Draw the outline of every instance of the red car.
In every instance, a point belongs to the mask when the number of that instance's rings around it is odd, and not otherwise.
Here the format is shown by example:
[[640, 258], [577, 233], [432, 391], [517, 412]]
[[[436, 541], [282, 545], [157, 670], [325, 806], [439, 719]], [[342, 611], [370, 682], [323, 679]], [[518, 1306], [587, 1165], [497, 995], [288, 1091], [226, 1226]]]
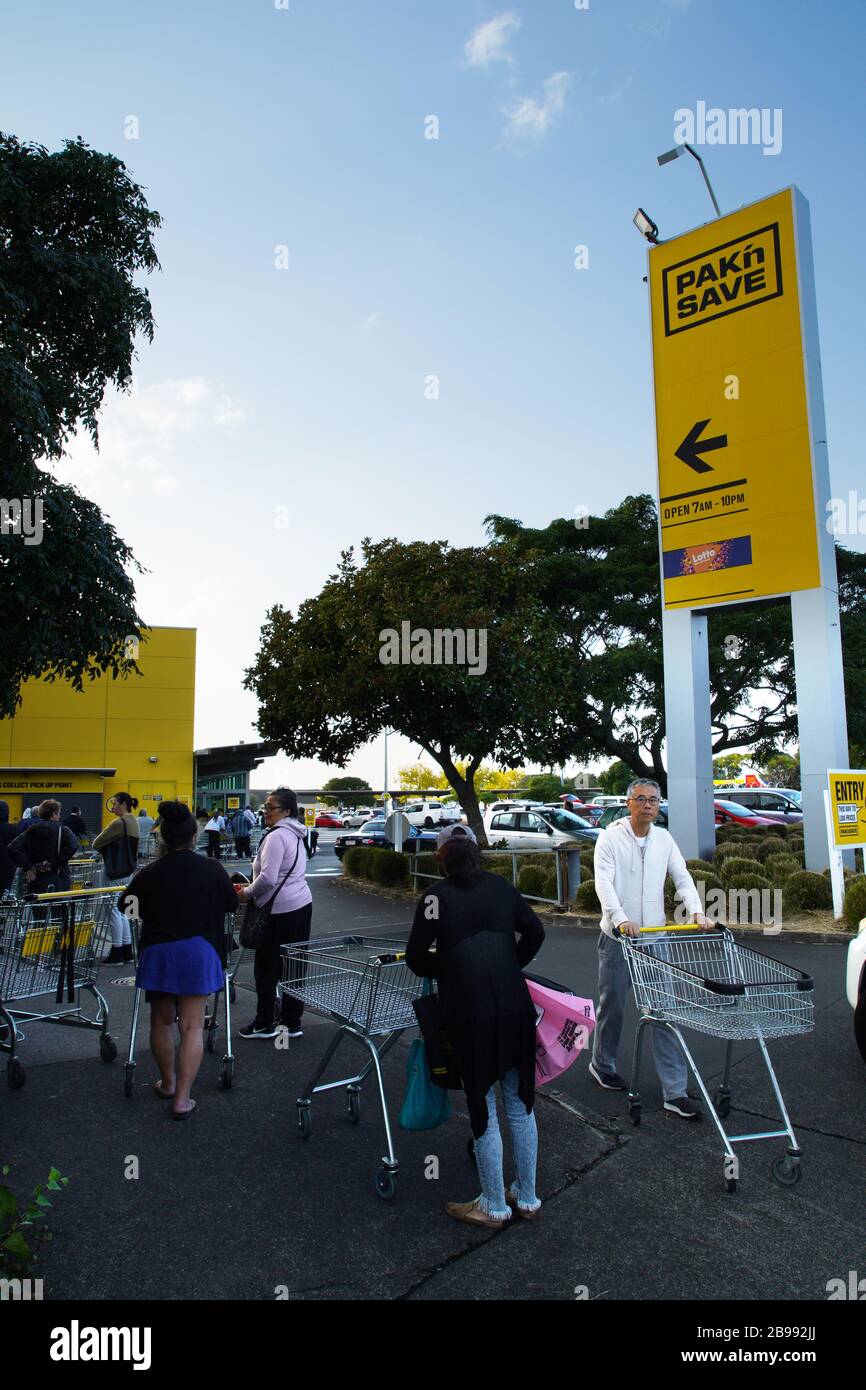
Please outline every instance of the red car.
[[714, 800], [715, 816], [715, 822], [717, 826], [727, 824], [736, 824], [749, 828], [758, 828], [779, 825], [778, 819], [774, 819], [753, 813], [739, 804], [725, 800]]
[[347, 820], [330, 813], [320, 813], [315, 820], [315, 828], [327, 828], [344, 829], [348, 824]]

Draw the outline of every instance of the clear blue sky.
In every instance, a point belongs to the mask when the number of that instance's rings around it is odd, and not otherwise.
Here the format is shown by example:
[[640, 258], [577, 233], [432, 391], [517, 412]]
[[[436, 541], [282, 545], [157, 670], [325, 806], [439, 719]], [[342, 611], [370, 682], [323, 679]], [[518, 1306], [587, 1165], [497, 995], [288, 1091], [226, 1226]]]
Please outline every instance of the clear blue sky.
[[[539, 526], [584, 504], [595, 512], [656, 485], [644, 247], [630, 220], [641, 203], [666, 237], [708, 220], [712, 211], [696, 165], [684, 160], [659, 170], [654, 157], [673, 144], [677, 108], [707, 106], [782, 109], [782, 152], [767, 157], [758, 146], [714, 146], [703, 151], [724, 212], [795, 182], [811, 202], [832, 484], [836, 496], [862, 485], [864, 345], [859, 244], [864, 221], [862, 87], [866, 8], [859, 0], [591, 0], [587, 11], [568, 0], [290, 0], [286, 10], [269, 0], [5, 1], [0, 69], [0, 128], [56, 149], [67, 136], [120, 155], [166, 221], [156, 240], [163, 271], [148, 280], [158, 324], [154, 346], [141, 345], [134, 398], [108, 404], [100, 458], [82, 443], [60, 470], [103, 506], [149, 571], [138, 592], [146, 621], [199, 627], [198, 745], [254, 738], [255, 701], [240, 688], [240, 672], [253, 658], [264, 608], [276, 600], [294, 609], [333, 572], [340, 550], [367, 535], [480, 543], [485, 513], [498, 511]], [[359, 755], [350, 769], [378, 778], [381, 746]], [[425, 400], [424, 377], [439, 376], [439, 400]], [[575, 245], [589, 247], [589, 269], [573, 268]], [[289, 770], [299, 783], [316, 777], [313, 763]], [[289, 269], [275, 268], [275, 247], [288, 246]], [[439, 140], [423, 138], [429, 115], [439, 119]], [[411, 756], [395, 739], [394, 762]]]

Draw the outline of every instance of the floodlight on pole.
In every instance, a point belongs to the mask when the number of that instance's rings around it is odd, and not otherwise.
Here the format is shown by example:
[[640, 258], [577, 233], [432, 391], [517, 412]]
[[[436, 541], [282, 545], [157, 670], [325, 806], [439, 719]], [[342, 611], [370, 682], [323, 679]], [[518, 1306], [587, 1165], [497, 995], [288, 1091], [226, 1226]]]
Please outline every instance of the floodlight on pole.
[[687, 152], [698, 162], [717, 217], [721, 217], [721, 212], [713, 189], [708, 176], [702, 159], [691, 145], [683, 143], [657, 157], [657, 162], [661, 166], [673, 161]]
[[645, 239], [654, 244], [658, 244], [658, 227], [649, 216], [642, 208], [638, 208], [633, 218], [634, 225]]

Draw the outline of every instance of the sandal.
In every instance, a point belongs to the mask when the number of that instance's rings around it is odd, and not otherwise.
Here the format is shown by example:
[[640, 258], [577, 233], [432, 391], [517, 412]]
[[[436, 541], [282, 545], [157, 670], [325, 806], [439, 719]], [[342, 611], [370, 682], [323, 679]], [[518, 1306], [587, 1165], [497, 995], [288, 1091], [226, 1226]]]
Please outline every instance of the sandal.
[[175, 1120], [184, 1120], [190, 1116], [197, 1107], [197, 1101], [191, 1100], [189, 1109], [184, 1111], [172, 1111], [172, 1118]]
[[153, 1091], [159, 1098], [166, 1099], [174, 1099], [174, 1092], [166, 1092], [163, 1088], [162, 1080], [160, 1078], [153, 1086]]

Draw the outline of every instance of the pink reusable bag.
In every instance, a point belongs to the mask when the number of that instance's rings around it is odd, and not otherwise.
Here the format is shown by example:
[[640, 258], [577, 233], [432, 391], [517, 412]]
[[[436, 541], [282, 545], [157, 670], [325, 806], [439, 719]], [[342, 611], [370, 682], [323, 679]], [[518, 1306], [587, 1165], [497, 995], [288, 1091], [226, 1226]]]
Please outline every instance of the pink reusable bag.
[[536, 1011], [536, 1085], [548, 1083], [569, 1068], [579, 1053], [587, 1044], [595, 1025], [594, 1004], [589, 1000], [541, 985], [527, 978], [527, 986]]

